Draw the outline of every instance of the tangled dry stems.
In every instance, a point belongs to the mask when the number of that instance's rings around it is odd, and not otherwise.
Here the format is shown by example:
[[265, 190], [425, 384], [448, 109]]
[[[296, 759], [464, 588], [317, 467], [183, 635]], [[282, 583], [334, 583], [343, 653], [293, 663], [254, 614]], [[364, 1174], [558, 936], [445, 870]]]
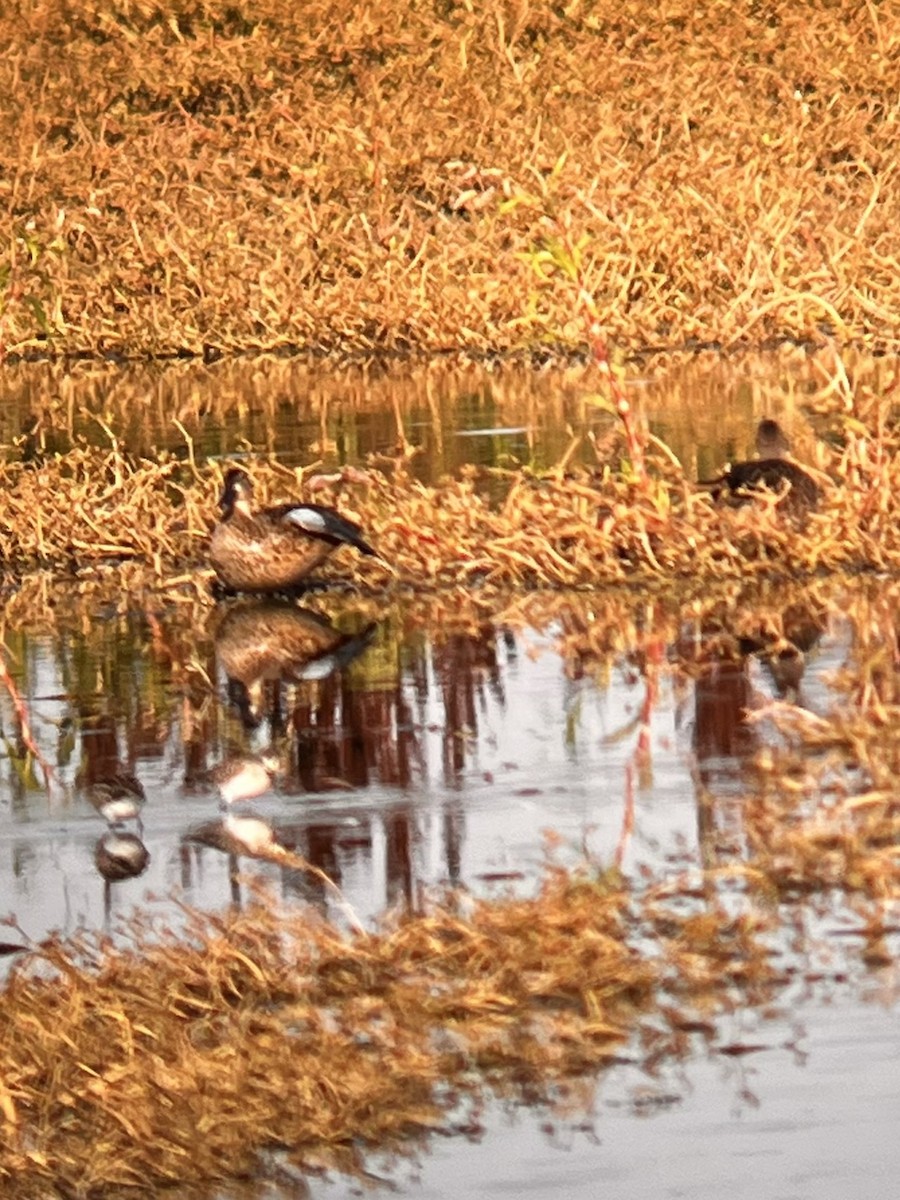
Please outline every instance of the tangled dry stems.
[[464, 4], [402, 3], [372, 12], [367, 6], [190, 0], [163, 7], [152, 0], [8, 3], [0, 17], [0, 84], [8, 101], [0, 118], [0, 208], [11, 234], [2, 257], [2, 345], [7, 352], [209, 354], [252, 346], [357, 350], [494, 350], [583, 342], [578, 289], [586, 287], [615, 343], [625, 345], [819, 336], [823, 328], [873, 343], [897, 344], [895, 281], [898, 269], [895, 100], [900, 84], [895, 28], [877, 5], [776, 2], [742, 8], [668, 0], [649, 17], [643, 4]]
[[[836, 450], [820, 444], [812, 468], [823, 486], [823, 504], [803, 522], [789, 518], [773, 496], [736, 509], [716, 503], [690, 481], [665, 447], [644, 434], [639, 448], [646, 473], [637, 479], [623, 442], [611, 447], [608, 459], [591, 471], [562, 467], [539, 476], [527, 470], [465, 468], [461, 478], [429, 486], [411, 478], [402, 457], [383, 469], [348, 470], [324, 477], [260, 460], [250, 463], [261, 502], [303, 497], [334, 504], [363, 525], [382, 558], [365, 562], [343, 550], [323, 572], [373, 590], [474, 587], [488, 594], [513, 587], [570, 587], [777, 575], [800, 577], [835, 571], [896, 573], [900, 567], [900, 545], [892, 512], [900, 481], [900, 461], [885, 399], [874, 421], [859, 408], [835, 421]], [[222, 466], [160, 456], [135, 459], [116, 445], [109, 452], [81, 445], [62, 455], [47, 454], [30, 463], [12, 462], [0, 466], [0, 545], [8, 581], [40, 568], [70, 574], [73, 588], [103, 564], [131, 564], [123, 576], [155, 590], [205, 586], [207, 539], [216, 518]], [[505, 498], [496, 502], [497, 485], [505, 489]]]
[[[714, 905], [688, 918], [671, 898], [650, 896], [642, 916], [618, 885], [551, 871], [537, 899], [473, 904], [468, 914], [444, 905], [378, 933], [347, 940], [306, 914], [278, 912], [265, 895], [251, 911], [222, 921], [191, 916], [181, 938], [134, 926], [135, 950], [115, 953], [95, 942], [49, 943], [10, 980], [3, 1008], [0, 1176], [10, 1197], [38, 1197], [50, 1186], [80, 1195], [155, 1194], [166, 1185], [188, 1186], [265, 1170], [266, 1153], [280, 1152], [297, 1167], [330, 1161], [352, 1166], [352, 1145], [453, 1127], [463, 1107], [476, 1110], [487, 1090], [534, 1099], [551, 1096], [563, 1081], [606, 1063], [666, 997], [665, 1033], [655, 1019], [647, 1024], [646, 1054], [679, 1053], [693, 1002], [718, 1004], [724, 986], [765, 991], [770, 976], [756, 921], [731, 917]], [[655, 941], [660, 953], [655, 963], [631, 947], [635, 934]]]

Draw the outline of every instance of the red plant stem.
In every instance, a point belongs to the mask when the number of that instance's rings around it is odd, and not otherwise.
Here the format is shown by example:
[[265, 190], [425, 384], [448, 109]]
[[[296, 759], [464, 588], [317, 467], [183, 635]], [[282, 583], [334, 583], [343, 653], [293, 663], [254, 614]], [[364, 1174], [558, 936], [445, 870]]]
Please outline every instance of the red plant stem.
[[625, 778], [625, 804], [623, 814], [622, 826], [614, 857], [616, 867], [621, 871], [634, 828], [635, 818], [635, 775], [633, 762], [629, 762], [626, 767]]
[[621, 868], [633, 832], [635, 820], [635, 780], [640, 777], [643, 768], [649, 763], [652, 749], [651, 736], [651, 724], [659, 689], [659, 669], [664, 657], [664, 645], [661, 639], [655, 639], [647, 644], [644, 676], [646, 688], [640, 714], [638, 737], [633, 755], [626, 767], [625, 780], [625, 806], [621, 831], [615, 854], [615, 864]]
[[49, 785], [55, 778], [54, 770], [45, 759], [33, 737], [27, 707], [8, 669], [5, 652], [0, 651], [0, 680], [6, 689], [15, 710], [19, 723], [22, 739], [26, 748], [40, 766], [45, 776], [45, 787]]
[[593, 298], [583, 285], [580, 289], [581, 302], [588, 324], [589, 343], [594, 361], [606, 380], [618, 415], [624, 427], [629, 454], [636, 481], [641, 486], [646, 485], [647, 477], [644, 455], [644, 444], [634, 418], [634, 411], [620, 383], [612, 369], [606, 340]]

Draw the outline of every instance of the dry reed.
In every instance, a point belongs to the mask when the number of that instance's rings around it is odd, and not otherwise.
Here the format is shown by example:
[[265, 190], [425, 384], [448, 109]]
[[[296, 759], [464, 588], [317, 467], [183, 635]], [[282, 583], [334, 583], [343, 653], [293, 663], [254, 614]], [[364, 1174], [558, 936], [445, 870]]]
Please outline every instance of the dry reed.
[[576, 276], [617, 345], [839, 337], [889, 345], [897, 343], [898, 202], [895, 117], [900, 78], [894, 26], [878, 5], [775, 2], [741, 9], [668, 0], [649, 15], [644, 5], [506, 3], [456, 7], [417, 2], [379, 8], [377, 21], [365, 6], [199, 0], [161, 7], [152, 0], [44, 0], [6, 4], [0, 17], [0, 84], [7, 100], [0, 118], [0, 205], [8, 235], [0, 262], [0, 346], [7, 354], [206, 355], [253, 347], [359, 352], [464, 349], [474, 352], [577, 345], [585, 340], [579, 289], [560, 285], [560, 270], [577, 258]]
[[[168, 1185], [187, 1187], [265, 1171], [275, 1155], [296, 1168], [326, 1162], [361, 1167], [360, 1147], [453, 1127], [460, 1104], [476, 1102], [487, 1090], [536, 1100], [571, 1078], [614, 1061], [629, 1037], [635, 1054], [654, 1058], [684, 1053], [686, 1030], [704, 1028], [723, 988], [766, 994], [772, 979], [761, 938], [766, 921], [730, 916], [713, 901], [701, 907], [652, 893], [638, 907], [615, 882], [551, 871], [536, 899], [440, 906], [375, 934], [344, 938], [306, 913], [280, 912], [265, 895], [248, 913], [221, 919], [188, 914], [182, 936], [133, 925], [134, 950], [116, 952], [100, 941], [49, 942], [15, 973], [6, 990], [0, 1023], [2, 1056], [0, 1172], [6, 1196], [31, 1199], [51, 1188], [76, 1195], [155, 1194]], [[658, 950], [655, 961], [632, 946], [636, 938]], [[702, 1005], [706, 1019], [691, 1014], [692, 1005]], [[646, 1045], [634, 1033], [646, 1023]]]
[[[596, 469], [545, 472], [466, 468], [460, 478], [428, 486], [409, 477], [402, 459], [364, 471], [350, 469], [317, 478], [261, 460], [250, 463], [261, 502], [304, 497], [335, 504], [363, 525], [385, 561], [364, 562], [350, 555], [338, 554], [322, 574], [370, 589], [476, 588], [487, 594], [518, 586], [565, 588], [616, 584], [780, 576], [810, 577], [822, 572], [900, 571], [900, 543], [892, 513], [900, 484], [900, 461], [886, 401], [871, 400], [835, 417], [836, 450], [819, 445], [813, 469], [824, 486], [824, 502], [802, 527], [784, 515], [772, 496], [738, 509], [716, 504], [688, 480], [665, 446], [647, 435], [645, 425], [634, 416], [628, 438], [639, 438], [642, 474], [634, 472], [635, 450], [624, 439]], [[125, 566], [118, 578], [124, 586], [161, 591], [204, 588], [210, 577], [205, 567], [207, 540], [214, 522], [222, 467], [168, 458], [135, 459], [116, 446], [107, 451], [80, 446], [63, 455], [46, 454], [34, 462], [0, 464], [0, 546], [8, 582], [40, 569], [68, 576], [70, 589], [83, 588], [104, 565]], [[496, 503], [497, 484], [505, 488], [505, 499]]]

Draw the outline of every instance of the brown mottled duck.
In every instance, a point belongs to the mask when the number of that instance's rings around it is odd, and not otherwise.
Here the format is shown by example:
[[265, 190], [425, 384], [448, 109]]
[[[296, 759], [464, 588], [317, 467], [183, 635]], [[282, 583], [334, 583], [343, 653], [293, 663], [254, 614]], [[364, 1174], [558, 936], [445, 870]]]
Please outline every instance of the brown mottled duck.
[[107, 776], [88, 785], [84, 790], [90, 803], [111, 827], [120, 825], [133, 819], [141, 827], [141, 811], [146, 801], [146, 794], [142, 784], [133, 773], [124, 768], [117, 768]]
[[235, 592], [271, 593], [296, 589], [339, 545], [352, 545], [363, 555], [376, 556], [376, 551], [363, 539], [361, 528], [330, 507], [304, 503], [288, 503], [252, 510], [252, 482], [244, 470], [232, 468], [226, 474], [220, 502], [222, 516], [213, 533], [210, 548], [210, 560], [221, 584]]
[[279, 759], [274, 755], [246, 755], [232, 757], [220, 763], [210, 771], [210, 780], [219, 788], [220, 806], [225, 808], [234, 803], [240, 803], [263, 795], [272, 788], [275, 776], [280, 768]]
[[820, 489], [810, 474], [790, 458], [790, 442], [776, 420], [767, 417], [758, 424], [756, 438], [757, 458], [731, 464], [723, 474], [712, 480], [700, 481], [700, 486], [710, 491], [716, 499], [726, 494], [733, 504], [745, 503], [760, 491], [769, 491], [781, 494], [778, 506], [797, 514], [806, 513], [816, 508], [820, 498]]

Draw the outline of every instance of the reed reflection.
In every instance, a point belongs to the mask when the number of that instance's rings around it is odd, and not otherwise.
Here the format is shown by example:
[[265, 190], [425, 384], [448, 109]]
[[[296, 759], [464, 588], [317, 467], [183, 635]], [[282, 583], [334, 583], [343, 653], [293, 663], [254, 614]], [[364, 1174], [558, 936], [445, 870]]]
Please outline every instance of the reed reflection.
[[[291, 755], [287, 766], [286, 785], [305, 793], [366, 789], [374, 783], [408, 792], [428, 771], [424, 735], [431, 701], [439, 694], [441, 705], [439, 729], [443, 781], [457, 790], [479, 738], [479, 716], [484, 710], [488, 691], [501, 708], [505, 705], [501, 644], [508, 660], [516, 652], [512, 635], [486, 622], [471, 630], [437, 637], [433, 645], [417, 639], [404, 645], [402, 668], [395, 657], [395, 669], [358, 681], [337, 674], [317, 689], [314, 699], [303, 697], [290, 713]], [[414, 803], [394, 804], [380, 816], [386, 903], [415, 906], [418, 859], [424, 839]], [[304, 853], [326, 873], [339, 869], [347, 827], [327, 823], [299, 831], [304, 841]], [[460, 881], [465, 822], [461, 806], [447, 801], [440, 829], [446, 877], [452, 884]], [[373, 851], [372, 817], [368, 814], [359, 821], [354, 836], [366, 855]]]
[[511, 634], [485, 621], [473, 631], [452, 634], [438, 643], [433, 651], [433, 668], [442, 697], [444, 718], [443, 741], [443, 765], [445, 781], [457, 785], [466, 766], [470, 744], [478, 738], [478, 713], [484, 710], [487, 691], [501, 708], [505, 707], [505, 694], [501, 661], [498, 642], [502, 642], [509, 657], [515, 655], [515, 642]]
[[286, 772], [286, 787], [297, 792], [316, 793], [367, 788], [376, 781], [384, 785], [404, 789], [412, 785], [417, 764], [422, 762], [415, 721], [399, 670], [392, 677], [351, 679], [344, 673], [330, 677], [313, 692], [299, 693], [287, 719], [290, 749]]
[[119, 742], [119, 723], [110, 712], [97, 710], [78, 701], [78, 727], [80, 755], [76, 784], [92, 802], [130, 791], [136, 794], [142, 789], [134, 773], [133, 764], [124, 762]]
[[765, 740], [766, 732], [746, 718], [767, 701], [762, 678], [753, 676], [756, 668], [768, 678], [773, 696], [805, 707], [803, 684], [806, 666], [827, 628], [827, 611], [812, 604], [796, 603], [761, 611], [753, 617], [736, 611], [736, 607], [723, 605], [706, 614], [699, 626], [685, 626], [677, 645], [678, 656], [694, 677], [691, 741], [697, 790], [698, 837], [704, 863], [711, 866], [721, 855], [734, 853], [743, 841], [741, 808], [732, 803], [716, 808], [712, 801], [734, 799], [734, 781], [754, 772], [755, 755]]
[[[344, 866], [352, 858], [370, 876], [384, 879], [384, 901], [409, 907], [415, 903], [427, 838], [414, 789], [429, 776], [427, 750], [432, 732], [440, 749], [442, 779], [457, 792], [478, 745], [481, 721], [490, 704], [505, 708], [504, 664], [516, 655], [512, 635], [488, 622], [428, 640], [420, 635], [404, 636], [395, 619], [381, 622], [379, 638], [371, 622], [359, 634], [342, 634], [322, 616], [288, 602], [270, 599], [242, 600], [217, 610], [211, 621], [217, 669], [231, 707], [237, 709], [241, 739], [231, 733], [226, 754], [217, 766], [196, 770], [185, 781], [191, 788], [219, 786], [240, 763], [256, 762], [259, 771], [277, 754], [280, 768], [273, 787], [282, 798], [333, 795], [328, 817], [270, 823], [272, 842], [299, 855], [340, 888]], [[460, 882], [465, 831], [464, 807], [453, 801], [438, 824], [446, 880]], [[229, 856], [229, 873], [235, 880], [240, 858], [257, 856], [253, 848], [239, 843], [220, 817], [189, 830], [189, 844], [213, 848]], [[328, 886], [283, 864], [283, 889], [324, 904], [328, 898]], [[373, 789], [388, 788], [393, 794], [387, 808], [377, 801], [363, 810], [355, 803], [339, 818], [340, 796]], [[263, 795], [268, 778], [258, 790], [238, 792], [237, 802]], [[208, 759], [209, 745], [205, 755], [191, 755], [192, 765]], [[343, 669], [365, 652], [352, 670]], [[238, 815], [261, 819], [256, 811]], [[240, 893], [233, 881], [232, 900]], [[398, 803], [397, 792], [410, 794]], [[190, 875], [190, 855], [183, 861]]]

